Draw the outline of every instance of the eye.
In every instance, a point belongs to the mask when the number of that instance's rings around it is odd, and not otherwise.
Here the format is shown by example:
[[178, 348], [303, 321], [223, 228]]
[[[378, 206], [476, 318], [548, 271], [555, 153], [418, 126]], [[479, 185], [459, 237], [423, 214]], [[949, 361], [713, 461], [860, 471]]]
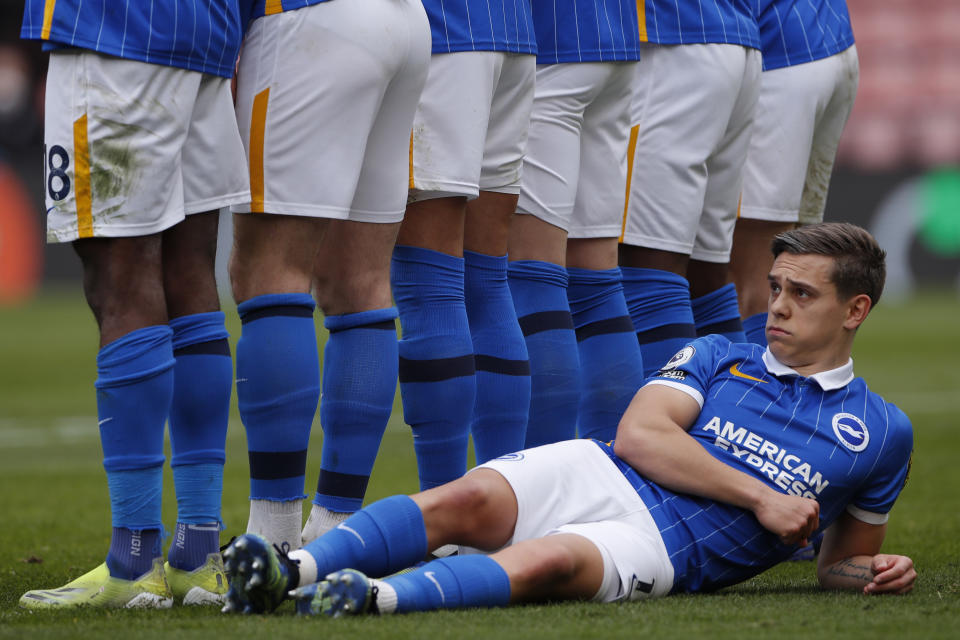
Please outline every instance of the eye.
[[810, 295], [808, 291], [802, 288], [797, 288], [796, 293], [797, 297], [802, 298], [806, 298], [810, 297]]
[[776, 283], [771, 281], [769, 284], [770, 284], [770, 290], [772, 294], [776, 294], [780, 293], [781, 289], [779, 285]]

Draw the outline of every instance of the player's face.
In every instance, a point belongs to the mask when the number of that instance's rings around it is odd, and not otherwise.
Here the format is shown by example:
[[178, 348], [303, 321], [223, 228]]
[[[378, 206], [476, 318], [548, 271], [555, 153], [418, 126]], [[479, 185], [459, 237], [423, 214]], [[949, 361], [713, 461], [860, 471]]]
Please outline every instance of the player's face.
[[831, 278], [834, 267], [834, 258], [810, 254], [800, 255], [782, 253], [776, 259], [769, 275], [770, 291], [766, 335], [771, 352], [783, 363], [806, 375], [835, 368], [842, 365], [848, 360], [852, 343], [852, 331], [857, 326], [850, 323], [850, 301], [840, 300]]

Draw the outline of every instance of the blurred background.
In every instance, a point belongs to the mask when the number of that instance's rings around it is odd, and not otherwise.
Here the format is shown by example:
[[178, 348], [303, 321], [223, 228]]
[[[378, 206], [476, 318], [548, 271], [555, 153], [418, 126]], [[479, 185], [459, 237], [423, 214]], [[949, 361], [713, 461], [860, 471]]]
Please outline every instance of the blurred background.
[[[888, 300], [907, 297], [918, 287], [952, 288], [960, 296], [960, 0], [848, 0], [861, 64], [860, 86], [855, 106], [841, 142], [826, 212], [827, 220], [851, 220], [871, 229], [888, 252]], [[20, 41], [18, 37], [23, 8], [21, 0], [0, 0], [0, 306], [23, 304], [42, 291], [78, 283], [80, 267], [69, 245], [44, 245], [43, 105], [46, 58], [37, 43]]]

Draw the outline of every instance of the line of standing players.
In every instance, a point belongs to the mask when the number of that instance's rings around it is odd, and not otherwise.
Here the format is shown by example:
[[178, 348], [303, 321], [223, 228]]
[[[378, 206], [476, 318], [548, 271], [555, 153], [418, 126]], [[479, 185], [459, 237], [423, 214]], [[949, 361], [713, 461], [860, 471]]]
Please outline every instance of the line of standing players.
[[[138, 581], [147, 573], [164, 574], [180, 601], [218, 601], [220, 498], [232, 365], [213, 275], [218, 208], [235, 212], [230, 278], [243, 329], [236, 351], [236, 389], [249, 449], [251, 507], [247, 530], [292, 548], [313, 540], [360, 508], [399, 380], [405, 420], [413, 430], [421, 489], [462, 476], [471, 435], [479, 463], [513, 451], [577, 436], [610, 440], [635, 390], [689, 340], [710, 333], [763, 343], [771, 237], [783, 229], [821, 219], [836, 146], [857, 89], [857, 60], [845, 0], [555, 0], [257, 0], [211, 2], [206, 16], [140, 7], [118, 17], [100, 2], [28, 1], [22, 33], [53, 48], [47, 94], [48, 238], [73, 242], [84, 264], [85, 292], [100, 327], [98, 410], [113, 516], [113, 537], [104, 570], [89, 580]], [[162, 564], [160, 508], [164, 423], [170, 423], [178, 517], [168, 564]], [[318, 405], [323, 437], [321, 469], [308, 522], [301, 527], [308, 442]], [[314, 315], [318, 305], [329, 333], [320, 369]], [[243, 31], [233, 116], [228, 83]], [[32, 606], [73, 603], [67, 593], [32, 598]], [[171, 600], [157, 595], [150, 606], [168, 606]]]

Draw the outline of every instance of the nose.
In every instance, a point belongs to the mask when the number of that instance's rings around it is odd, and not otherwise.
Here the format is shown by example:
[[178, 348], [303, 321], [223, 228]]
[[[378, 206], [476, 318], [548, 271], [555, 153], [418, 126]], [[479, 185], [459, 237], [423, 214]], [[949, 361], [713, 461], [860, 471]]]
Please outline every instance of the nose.
[[788, 315], [789, 311], [789, 306], [785, 299], [785, 297], [782, 293], [778, 295], [771, 295], [769, 303], [769, 311], [777, 317], [784, 317]]

